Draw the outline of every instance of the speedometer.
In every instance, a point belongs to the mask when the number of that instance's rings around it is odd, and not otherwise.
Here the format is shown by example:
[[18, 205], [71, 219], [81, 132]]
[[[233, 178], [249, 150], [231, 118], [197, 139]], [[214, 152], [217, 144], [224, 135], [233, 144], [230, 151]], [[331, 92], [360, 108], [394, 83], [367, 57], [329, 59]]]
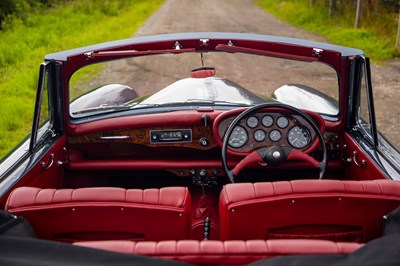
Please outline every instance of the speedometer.
[[246, 129], [241, 126], [236, 126], [233, 130], [230, 136], [229, 135], [228, 145], [234, 148], [239, 148], [245, 145], [248, 140], [248, 135]]
[[289, 144], [295, 148], [301, 149], [307, 146], [311, 141], [311, 135], [308, 129], [302, 126], [294, 126], [289, 130], [288, 135], [288, 140]]

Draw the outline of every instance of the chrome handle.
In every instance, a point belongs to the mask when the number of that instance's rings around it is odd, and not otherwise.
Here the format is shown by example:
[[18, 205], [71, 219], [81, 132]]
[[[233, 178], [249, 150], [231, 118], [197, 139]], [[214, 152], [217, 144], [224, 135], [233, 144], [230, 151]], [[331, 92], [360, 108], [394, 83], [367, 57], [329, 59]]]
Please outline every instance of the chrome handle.
[[53, 165], [54, 161], [54, 157], [55, 157], [53, 153], [51, 153], [50, 156], [49, 161], [47, 163], [43, 161], [40, 164], [43, 170], [47, 170]]
[[357, 151], [353, 151], [353, 155], [352, 157], [353, 161], [357, 167], [358, 166], [359, 168], [363, 168], [365, 166], [366, 162], [366, 160], [362, 159], [360, 163], [358, 162], [357, 155]]
[[64, 153], [65, 159], [64, 161], [60, 160], [58, 160], [57, 164], [60, 166], [62, 166], [68, 163], [69, 161], [69, 157], [68, 152], [66, 148], [67, 147], [63, 147], [63, 151]]
[[131, 136], [127, 135], [125, 136], [100, 136], [96, 138], [99, 140], [126, 140], [131, 138]]

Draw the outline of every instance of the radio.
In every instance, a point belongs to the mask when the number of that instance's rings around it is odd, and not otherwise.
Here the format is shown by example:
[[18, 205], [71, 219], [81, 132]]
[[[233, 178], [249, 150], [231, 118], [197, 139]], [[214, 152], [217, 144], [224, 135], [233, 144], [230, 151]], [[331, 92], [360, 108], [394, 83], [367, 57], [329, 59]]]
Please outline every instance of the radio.
[[151, 144], [162, 143], [172, 143], [187, 142], [191, 142], [192, 140], [192, 133], [191, 129], [179, 129], [175, 130], [151, 130], [150, 133], [150, 142]]

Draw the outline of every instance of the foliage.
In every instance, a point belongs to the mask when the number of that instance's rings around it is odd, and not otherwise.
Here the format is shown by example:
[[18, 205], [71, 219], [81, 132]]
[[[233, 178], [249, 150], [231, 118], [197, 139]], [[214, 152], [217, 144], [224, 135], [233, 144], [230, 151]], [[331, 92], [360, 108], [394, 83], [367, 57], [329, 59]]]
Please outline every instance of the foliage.
[[8, 28], [18, 22], [24, 22], [30, 13], [36, 12], [41, 9], [46, 8], [53, 6], [58, 3], [62, 3], [68, 0], [0, 0], [0, 29]]
[[[363, 50], [372, 60], [377, 61], [393, 58], [400, 55], [400, 53], [395, 47], [396, 38], [398, 13], [397, 0], [368, 0], [369, 4], [363, 6], [361, 23], [359, 28], [355, 28], [356, 0], [336, 0], [331, 1], [323, 0], [256, 0], [257, 4], [275, 15], [281, 19], [297, 26], [302, 27], [312, 32], [320, 34], [326, 37], [330, 42], [341, 45], [357, 48]], [[330, 13], [329, 6], [330, 1], [333, 5]], [[367, 4], [367, 0], [362, 2]], [[314, 3], [310, 7], [310, 2]]]
[[52, 7], [48, 8], [40, 7], [26, 14], [25, 18], [8, 21], [9, 25], [0, 32], [0, 105], [2, 109], [0, 119], [0, 158], [19, 143], [30, 132], [35, 98], [37, 78], [40, 64], [43, 60], [45, 54], [74, 48], [101, 42], [130, 37], [145, 20], [162, 4], [162, 0], [153, 1], [137, 0], [104, 0], [68, 1], [42, 0], [41, 3], [51, 3]]

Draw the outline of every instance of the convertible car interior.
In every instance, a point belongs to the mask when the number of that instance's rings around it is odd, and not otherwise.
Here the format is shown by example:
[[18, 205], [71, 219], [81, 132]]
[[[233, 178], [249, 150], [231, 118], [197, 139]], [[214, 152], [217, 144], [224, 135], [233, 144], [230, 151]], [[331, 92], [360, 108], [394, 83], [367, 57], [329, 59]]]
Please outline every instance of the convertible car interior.
[[[386, 216], [400, 206], [400, 176], [395, 163], [379, 152], [381, 137], [374, 126], [374, 111], [370, 96], [369, 62], [360, 50], [325, 44], [263, 35], [216, 33], [196, 33], [141, 37], [98, 45], [47, 55], [41, 67], [32, 133], [28, 139], [1, 162], [0, 202], [2, 209], [27, 220], [32, 227], [38, 239], [65, 243], [69, 245], [166, 259], [197, 264], [245, 264], [264, 259], [292, 255], [323, 255], [352, 254], [369, 243], [382, 237]], [[387, 146], [386, 151], [397, 152], [393, 146]]]

